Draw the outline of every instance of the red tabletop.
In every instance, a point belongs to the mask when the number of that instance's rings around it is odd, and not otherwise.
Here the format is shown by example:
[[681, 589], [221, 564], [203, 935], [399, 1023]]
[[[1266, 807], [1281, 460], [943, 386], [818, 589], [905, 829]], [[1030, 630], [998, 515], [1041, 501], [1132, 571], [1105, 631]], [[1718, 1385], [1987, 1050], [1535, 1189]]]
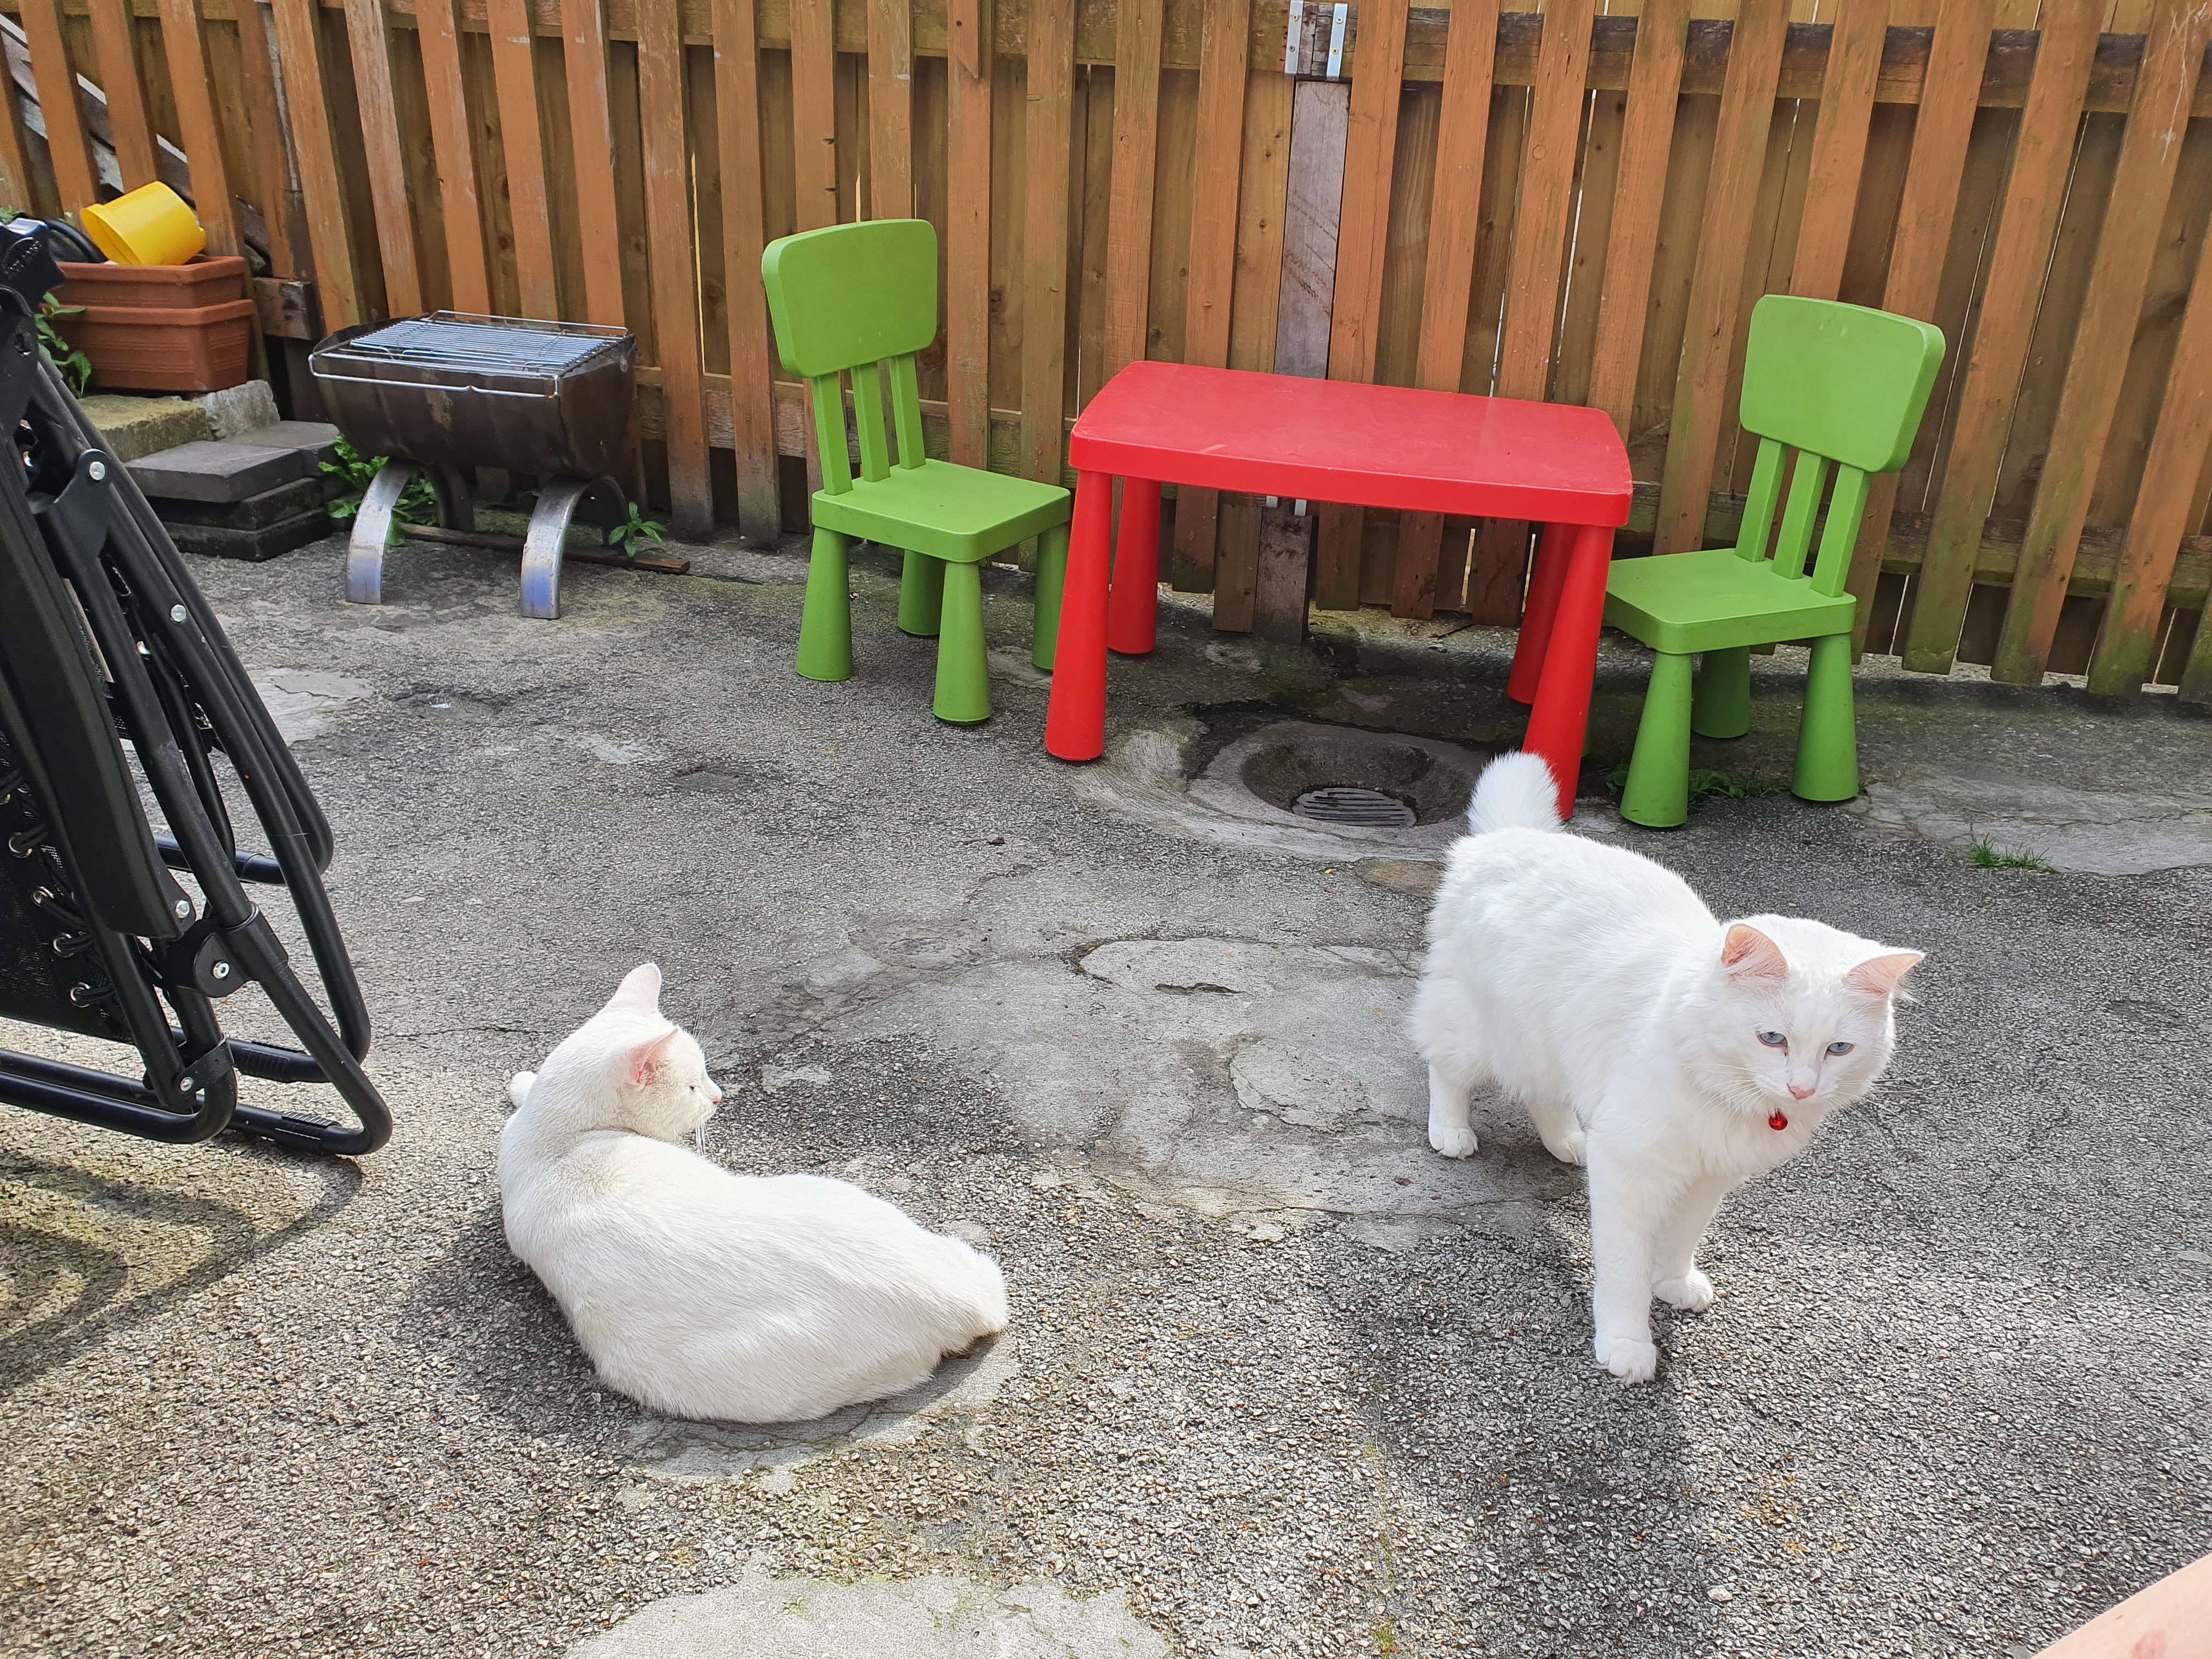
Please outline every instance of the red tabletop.
[[1626, 453], [1608, 416], [1590, 408], [1141, 361], [1130, 364], [1097, 394], [1077, 420], [1069, 441], [1069, 465], [1078, 471], [1133, 477], [1237, 492], [1410, 510], [1614, 527], [1627, 522], [1633, 486]]

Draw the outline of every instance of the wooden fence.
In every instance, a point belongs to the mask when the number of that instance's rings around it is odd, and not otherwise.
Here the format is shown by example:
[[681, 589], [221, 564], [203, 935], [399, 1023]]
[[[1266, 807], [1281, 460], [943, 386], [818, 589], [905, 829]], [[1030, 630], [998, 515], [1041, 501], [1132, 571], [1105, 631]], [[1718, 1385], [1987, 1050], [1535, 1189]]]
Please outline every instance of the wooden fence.
[[[779, 379], [756, 270], [765, 240], [858, 216], [926, 216], [941, 233], [944, 335], [922, 370], [930, 442], [960, 461], [1060, 477], [1066, 425], [1113, 372], [1143, 356], [1593, 404], [1623, 428], [1642, 483], [1624, 550], [1680, 549], [1729, 537], [1753, 455], [1733, 423], [1750, 303], [1768, 290], [1839, 297], [1934, 319], [1952, 349], [1911, 465], [1877, 492], [1853, 574], [1865, 645], [1929, 672], [1981, 661], [2007, 682], [2085, 672], [2092, 690], [2128, 696], [2150, 683], [2211, 702], [2212, 261], [2198, 258], [2212, 217], [2212, 0], [1548, 0], [1541, 13], [1367, 0], [1348, 10], [1333, 75], [1334, 7], [1269, 0], [7, 0], [12, 77], [0, 77], [0, 196], [53, 213], [161, 175], [189, 188], [217, 250], [254, 250], [264, 330], [294, 356], [319, 325], [443, 306], [629, 325], [640, 337], [650, 483], [683, 528], [734, 519], [757, 534], [804, 520], [805, 391]], [[1258, 502], [1189, 490], [1166, 520], [1174, 585], [1212, 593], [1217, 628], [1295, 633], [1306, 604], [1516, 621], [1528, 556], [1527, 527], [1319, 507], [1310, 544], [1262, 528]]]

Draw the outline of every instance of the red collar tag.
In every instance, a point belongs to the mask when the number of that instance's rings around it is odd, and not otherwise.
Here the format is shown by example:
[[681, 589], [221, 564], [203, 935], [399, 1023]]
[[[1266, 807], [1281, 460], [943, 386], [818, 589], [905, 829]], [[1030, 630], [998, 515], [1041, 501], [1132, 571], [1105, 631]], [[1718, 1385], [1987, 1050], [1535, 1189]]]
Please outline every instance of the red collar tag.
[[1784, 1130], [1789, 1127], [1789, 1120], [1784, 1113], [1778, 1109], [1767, 1120], [1770, 1128], [1778, 1132]]

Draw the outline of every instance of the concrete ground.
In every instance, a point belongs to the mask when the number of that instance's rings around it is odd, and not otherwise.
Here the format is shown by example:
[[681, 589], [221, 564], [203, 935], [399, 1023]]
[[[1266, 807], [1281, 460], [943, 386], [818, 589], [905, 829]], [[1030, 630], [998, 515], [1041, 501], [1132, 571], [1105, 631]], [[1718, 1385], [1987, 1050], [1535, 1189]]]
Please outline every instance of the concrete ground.
[[[2212, 1032], [2212, 722], [2191, 711], [1866, 672], [1860, 683], [1868, 797], [1837, 810], [1756, 792], [1789, 775], [1792, 663], [1761, 664], [1758, 730], [1697, 757], [1730, 783], [1671, 836], [1626, 830], [1607, 814], [1602, 778], [1624, 758], [1642, 681], [1633, 652], [1607, 647], [1581, 825], [1663, 859], [1727, 912], [1796, 910], [1929, 953], [1889, 1081], [1794, 1164], [1730, 1200], [1712, 1237], [1713, 1310], [1661, 1319], [1659, 1382], [1624, 1389], [1590, 1361], [1585, 1202], [1510, 1109], [1478, 1103], [1479, 1156], [1448, 1163], [1425, 1146], [1419, 1069], [1399, 1036], [1441, 832], [1335, 836], [1240, 797], [1235, 759], [1274, 741], [1510, 743], [1502, 635], [1337, 618], [1303, 649], [1218, 636], [1171, 607], [1156, 658], [1115, 665], [1109, 761], [1068, 768], [1041, 750], [1045, 681], [1024, 667], [1025, 581], [990, 579], [998, 717], [975, 730], [931, 718], [932, 647], [894, 632], [892, 566], [871, 552], [856, 569], [857, 678], [825, 687], [792, 674], [804, 562], [795, 550], [700, 550], [692, 578], [574, 568], [559, 623], [520, 621], [510, 561], [417, 545], [393, 555], [380, 610], [343, 605], [342, 549], [329, 543], [265, 566], [200, 566], [202, 581], [286, 724], [338, 832], [332, 886], [380, 1030], [371, 1064], [399, 1121], [392, 1145], [356, 1167], [235, 1143], [169, 1151], [15, 1111], [0, 1115], [0, 1372], [10, 1446], [0, 1466], [0, 1648], [21, 1655], [831, 1656], [2022, 1655], [2212, 1546], [2212, 1243], [2204, 1047]], [[1012, 1329], [905, 1400], [782, 1431], [664, 1422], [596, 1388], [552, 1304], [503, 1248], [492, 1168], [508, 1073], [535, 1062], [647, 957], [728, 1091], [707, 1150], [739, 1170], [840, 1172], [995, 1251], [1013, 1285]], [[1975, 868], [1976, 840], [2057, 868]]]

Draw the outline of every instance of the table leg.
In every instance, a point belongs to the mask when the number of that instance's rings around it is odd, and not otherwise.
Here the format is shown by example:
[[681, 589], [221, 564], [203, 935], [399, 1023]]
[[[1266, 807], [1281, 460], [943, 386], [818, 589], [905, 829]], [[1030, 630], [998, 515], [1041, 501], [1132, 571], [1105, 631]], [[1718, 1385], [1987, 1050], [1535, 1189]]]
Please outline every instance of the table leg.
[[1070, 762], [1096, 759], [1103, 750], [1109, 589], [1108, 549], [1111, 524], [1112, 477], [1103, 473], [1079, 473], [1046, 732], [1047, 752]]
[[1552, 523], [1545, 527], [1532, 575], [1509, 682], [1508, 696], [1513, 701], [1528, 706], [1534, 702], [1562, 586], [1570, 561], [1575, 526]]
[[1109, 648], [1121, 654], [1144, 654], [1153, 651], [1156, 643], [1161, 487], [1158, 482], [1132, 477], [1124, 480], [1121, 523], [1112, 579], [1106, 640]]
[[1559, 784], [1560, 817], [1571, 817], [1582, 757], [1600, 635], [1613, 531], [1603, 526], [1575, 527], [1572, 548], [1560, 586], [1534, 704], [1522, 747], [1547, 759]]

